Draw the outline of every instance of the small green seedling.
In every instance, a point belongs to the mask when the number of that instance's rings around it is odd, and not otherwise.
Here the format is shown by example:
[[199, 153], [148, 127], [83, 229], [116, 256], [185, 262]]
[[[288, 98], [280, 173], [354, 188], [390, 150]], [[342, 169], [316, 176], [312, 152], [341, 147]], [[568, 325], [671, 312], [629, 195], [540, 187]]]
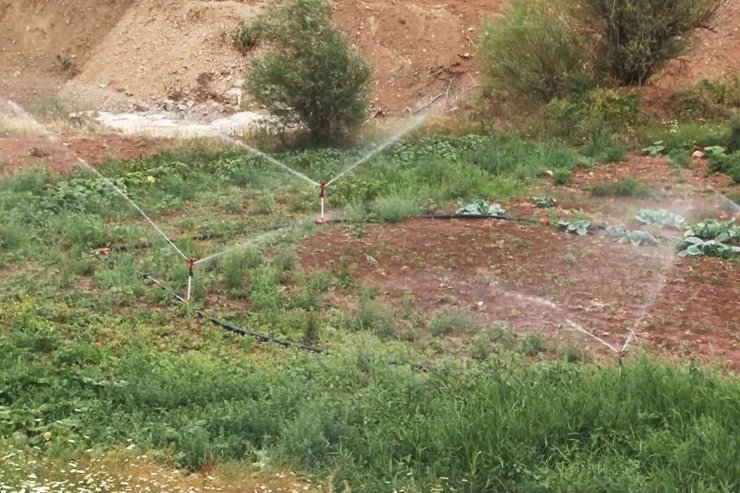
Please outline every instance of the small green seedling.
[[559, 221], [558, 224], [560, 228], [571, 233], [583, 236], [587, 235], [590, 231], [592, 223], [588, 220], [576, 220], [572, 222], [566, 221]]
[[488, 204], [485, 200], [477, 199], [472, 202], [461, 206], [457, 212], [458, 214], [471, 215], [503, 216], [507, 211], [499, 204], [497, 203]]
[[648, 245], [654, 245], [658, 243], [658, 240], [653, 235], [646, 231], [641, 230], [633, 231], [627, 230], [619, 226], [610, 226], [606, 228], [606, 236], [618, 243], [626, 243], [628, 242], [635, 246]]
[[661, 155], [665, 152], [666, 148], [663, 141], [657, 141], [647, 147], [642, 149], [643, 153], [654, 157]]
[[556, 203], [556, 199], [552, 197], [546, 196], [537, 196], [532, 198], [535, 205], [539, 208], [550, 208], [555, 207]]

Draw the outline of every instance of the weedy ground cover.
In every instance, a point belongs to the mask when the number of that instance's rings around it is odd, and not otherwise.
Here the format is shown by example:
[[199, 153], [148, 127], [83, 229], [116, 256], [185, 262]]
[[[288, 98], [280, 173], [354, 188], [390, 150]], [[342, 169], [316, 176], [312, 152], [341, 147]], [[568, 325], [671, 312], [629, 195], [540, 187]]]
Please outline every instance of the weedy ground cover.
[[[0, 270], [0, 450], [35, 452], [46, 460], [69, 460], [89, 449], [105, 451], [125, 446], [152, 453], [173, 466], [202, 471], [207, 464], [259, 462], [349, 483], [354, 491], [467, 491], [544, 489], [548, 491], [613, 491], [616, 487], [640, 491], [737, 490], [739, 380], [699, 367], [682, 367], [650, 358], [637, 358], [623, 367], [582, 365], [578, 353], [569, 350], [566, 362], [530, 362], [548, 348], [540, 334], [517, 338], [454, 312], [427, 319], [412, 306], [390, 306], [346, 266], [334, 272], [303, 272], [292, 250], [306, 229], [271, 230], [278, 222], [294, 224], [314, 209], [318, 195], [258, 159], [231, 152], [166, 154], [125, 163], [111, 162], [99, 168], [148, 212], [189, 256], [200, 258], [269, 231], [275, 234], [197, 267], [193, 298], [236, 323], [290, 339], [328, 346], [332, 354], [321, 357], [260, 345], [201, 323], [187, 306], [174, 306], [167, 291], [146, 284], [139, 271], [150, 271], [176, 288], [186, 285], [187, 265], [95, 178], [82, 172], [60, 177], [38, 171], [0, 181]], [[399, 144], [328, 196], [331, 200], [371, 208], [381, 219], [394, 220], [427, 204], [452, 208], [457, 201], [521, 194], [547, 170], [569, 170], [585, 161], [572, 150], [515, 139], [473, 136], [462, 138], [430, 138]], [[363, 151], [285, 152], [278, 157], [319, 180], [334, 174]], [[475, 332], [471, 363], [442, 362], [423, 374], [406, 365], [437, 355], [434, 339], [461, 332]], [[396, 323], [405, 312], [409, 338], [401, 341]], [[17, 477], [1, 462], [0, 485]], [[349, 298], [347, 309], [329, 302]]]

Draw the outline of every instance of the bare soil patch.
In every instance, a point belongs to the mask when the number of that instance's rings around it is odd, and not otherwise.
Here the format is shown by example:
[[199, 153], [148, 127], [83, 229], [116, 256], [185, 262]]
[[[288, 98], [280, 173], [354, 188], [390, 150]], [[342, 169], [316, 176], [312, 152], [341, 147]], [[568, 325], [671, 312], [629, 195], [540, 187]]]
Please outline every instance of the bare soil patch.
[[302, 265], [307, 269], [338, 269], [345, 264], [355, 270], [356, 279], [378, 287], [389, 302], [397, 305], [409, 292], [427, 317], [452, 309], [467, 312], [490, 321], [505, 321], [518, 332], [544, 331], [549, 339], [559, 345], [577, 341], [603, 354], [605, 348], [586, 336], [573, 331], [568, 321], [579, 325], [617, 346], [621, 346], [632, 327], [637, 333], [641, 344], [682, 357], [688, 352], [693, 356], [717, 359], [736, 369], [740, 368], [740, 319], [740, 269], [737, 264], [709, 258], [678, 260], [672, 247], [642, 247], [614, 244], [601, 237], [577, 237], [542, 227], [534, 227], [503, 221], [450, 221], [412, 220], [402, 224], [369, 226], [365, 236], [359, 238], [336, 227], [310, 239], [301, 246]]
[[65, 172], [70, 170], [80, 157], [84, 159], [91, 164], [99, 164], [110, 158], [127, 160], [154, 154], [159, 151], [176, 147], [175, 143], [168, 141], [159, 141], [131, 138], [115, 135], [97, 135], [93, 137], [75, 137], [67, 139], [62, 143], [51, 141], [42, 137], [0, 138], [0, 174], [12, 174], [29, 167], [43, 167], [54, 172]]

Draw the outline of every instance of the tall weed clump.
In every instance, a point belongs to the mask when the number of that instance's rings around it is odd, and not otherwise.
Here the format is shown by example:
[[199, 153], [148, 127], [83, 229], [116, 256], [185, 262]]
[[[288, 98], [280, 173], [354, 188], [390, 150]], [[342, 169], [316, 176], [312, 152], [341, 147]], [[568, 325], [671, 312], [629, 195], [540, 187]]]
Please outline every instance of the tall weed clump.
[[514, 0], [504, 8], [503, 18], [487, 21], [484, 26], [485, 31], [480, 49], [481, 71], [484, 78], [484, 92], [492, 96], [509, 97], [542, 103], [569, 93], [575, 80], [583, 77], [584, 52], [575, 30], [570, 28], [562, 10], [557, 8], [555, 3], [548, 0]]
[[330, 141], [364, 121], [368, 106], [367, 97], [372, 69], [359, 52], [350, 48], [346, 38], [333, 24], [330, 4], [322, 0], [290, 0], [273, 6], [257, 21], [251, 32], [258, 33], [269, 45], [268, 51], [252, 61], [246, 80], [246, 86], [250, 95], [284, 123], [305, 125], [313, 138], [319, 141]]

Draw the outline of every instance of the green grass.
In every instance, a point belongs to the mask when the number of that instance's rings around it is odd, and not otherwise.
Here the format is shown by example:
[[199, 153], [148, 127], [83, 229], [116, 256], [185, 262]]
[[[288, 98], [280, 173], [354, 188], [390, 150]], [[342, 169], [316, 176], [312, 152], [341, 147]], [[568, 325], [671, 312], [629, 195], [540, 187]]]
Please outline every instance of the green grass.
[[658, 194], [656, 190], [650, 186], [636, 180], [633, 178], [629, 177], [618, 181], [604, 182], [593, 185], [590, 189], [591, 194], [596, 197], [604, 197], [608, 196], [621, 197], [627, 197], [648, 198], [657, 196]]
[[702, 149], [709, 146], [725, 146], [730, 136], [730, 129], [728, 125], [724, 124], [696, 123], [676, 123], [647, 128], [643, 131], [646, 138], [646, 146], [656, 142], [662, 142], [668, 152], [674, 149], [684, 149], [690, 151], [696, 149]]
[[381, 222], [394, 223], [399, 222], [405, 219], [418, 215], [420, 211], [419, 207], [415, 203], [412, 197], [397, 196], [392, 196], [380, 197], [374, 201], [372, 208], [373, 213], [375, 218]]
[[449, 334], [456, 331], [463, 332], [467, 332], [474, 331], [477, 327], [477, 323], [465, 314], [452, 312], [446, 312], [439, 315], [431, 322], [430, 329], [432, 335], [437, 337]]
[[[28, 306], [14, 309], [9, 327], [0, 340], [3, 354], [0, 404], [8, 410], [0, 422], [0, 431], [16, 443], [36, 446], [50, 454], [70, 453], [74, 449], [133, 441], [142, 450], [174, 449], [177, 463], [196, 468], [211, 457], [219, 461], [269, 459], [275, 463], [323, 474], [334, 471], [356, 491], [386, 491], [387, 487], [429, 490], [445, 477], [452, 488], [475, 491], [549, 487], [559, 491], [610, 491], [616, 485], [638, 491], [735, 490], [738, 486], [737, 400], [740, 396], [740, 381], [695, 368], [683, 369], [643, 357], [624, 367], [595, 367], [553, 363], [538, 365], [506, 360], [463, 369], [449, 364], [424, 375], [386, 365], [376, 352], [353, 358], [352, 352], [323, 358], [296, 354], [284, 361], [262, 364], [246, 351], [235, 351], [239, 341], [207, 329], [205, 345], [158, 350], [151, 335], [154, 326], [145, 323], [138, 331], [123, 330], [115, 342], [92, 344], [89, 328], [70, 340], [49, 325], [48, 318], [61, 315], [50, 310], [43, 314]], [[526, 354], [542, 350], [538, 340], [527, 338]]]

